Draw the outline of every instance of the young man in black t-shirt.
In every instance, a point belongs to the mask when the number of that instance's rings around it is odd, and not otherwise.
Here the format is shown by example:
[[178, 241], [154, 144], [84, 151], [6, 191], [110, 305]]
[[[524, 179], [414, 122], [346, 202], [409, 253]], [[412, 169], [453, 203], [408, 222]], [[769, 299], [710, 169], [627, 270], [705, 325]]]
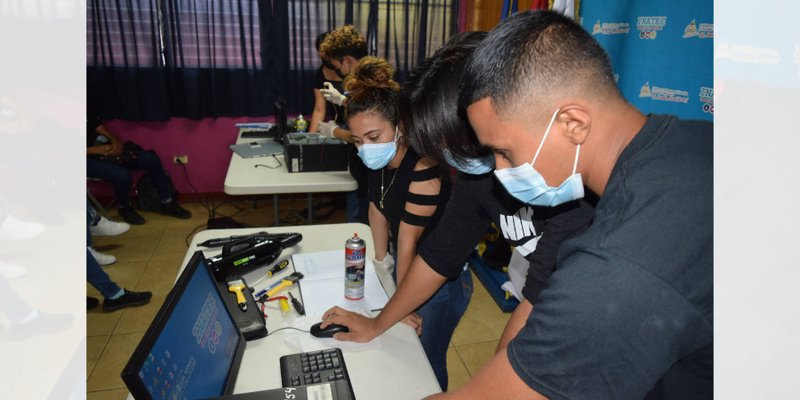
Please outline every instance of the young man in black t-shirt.
[[468, 66], [460, 99], [480, 142], [494, 150], [497, 177], [511, 194], [528, 204], [557, 204], [583, 196], [583, 186], [600, 196], [592, 225], [583, 235], [564, 243], [559, 252], [556, 269], [528, 321], [506, 349], [497, 353], [461, 390], [434, 398], [597, 399], [697, 399], [713, 397], [713, 131], [711, 123], [682, 121], [670, 116], [644, 115], [624, 100], [616, 87], [607, 55], [593, 37], [570, 19], [551, 12], [529, 12], [513, 15], [495, 28], [475, 52]]

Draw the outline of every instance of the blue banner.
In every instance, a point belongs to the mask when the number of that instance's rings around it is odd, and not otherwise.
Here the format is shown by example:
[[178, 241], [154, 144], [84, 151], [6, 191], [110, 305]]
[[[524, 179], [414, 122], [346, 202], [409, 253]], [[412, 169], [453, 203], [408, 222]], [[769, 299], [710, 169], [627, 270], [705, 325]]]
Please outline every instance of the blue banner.
[[673, 114], [685, 119], [713, 120], [714, 105], [713, 46], [714, 31], [713, 14], [713, 2], [709, 0], [694, 1], [682, 0], [668, 2], [653, 0], [590, 0], [581, 3], [581, 25], [596, 38], [609, 54], [619, 88], [627, 100], [645, 113]]

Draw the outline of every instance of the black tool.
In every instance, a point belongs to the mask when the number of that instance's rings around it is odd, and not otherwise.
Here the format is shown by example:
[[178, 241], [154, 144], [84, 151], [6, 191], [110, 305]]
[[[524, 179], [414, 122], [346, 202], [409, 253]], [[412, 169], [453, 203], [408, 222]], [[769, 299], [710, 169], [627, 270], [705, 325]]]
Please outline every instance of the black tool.
[[280, 242], [284, 248], [290, 247], [298, 243], [302, 240], [302, 234], [296, 233], [284, 233], [270, 234], [264, 231], [263, 231], [247, 235], [237, 235], [224, 238], [217, 238], [207, 240], [197, 245], [209, 248], [217, 247], [240, 242], [250, 239], [255, 239], [259, 241], [270, 240]]
[[235, 243], [252, 237], [258, 235], [268, 235], [268, 233], [264, 231], [253, 234], [245, 235], [238, 235], [232, 236], [225, 238], [220, 238], [210, 239], [205, 241], [198, 244], [200, 246], [209, 248], [214, 247], [218, 247], [222, 246], [226, 244]]
[[249, 239], [245, 241], [229, 244], [224, 246], [222, 254], [210, 258], [206, 261], [212, 269], [217, 280], [222, 281], [228, 277], [236, 275], [240, 276], [260, 266], [271, 263], [281, 254], [283, 247], [280, 243], [268, 240], [264, 241], [258, 241], [254, 239]]
[[290, 298], [293, 305], [298, 314], [302, 316], [305, 315], [305, 311], [303, 305], [290, 293], [288, 293], [289, 297]]

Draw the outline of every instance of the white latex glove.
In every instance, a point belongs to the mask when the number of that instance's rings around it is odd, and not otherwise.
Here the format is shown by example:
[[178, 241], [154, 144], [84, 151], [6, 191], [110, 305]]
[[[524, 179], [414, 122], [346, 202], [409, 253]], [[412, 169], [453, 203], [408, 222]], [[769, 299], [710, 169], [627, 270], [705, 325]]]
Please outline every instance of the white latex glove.
[[376, 271], [386, 271], [386, 273], [390, 274], [394, 271], [395, 261], [391, 255], [387, 253], [384, 259], [379, 261], [373, 258], [373, 264], [375, 265]]
[[336, 89], [333, 86], [330, 82], [324, 82], [324, 88], [319, 90], [327, 101], [340, 106], [344, 103], [347, 98], [341, 93]]
[[318, 128], [319, 133], [323, 136], [328, 137], [334, 137], [334, 129], [338, 127], [338, 126], [335, 121], [331, 120], [332, 121], [324, 122], [320, 122]]

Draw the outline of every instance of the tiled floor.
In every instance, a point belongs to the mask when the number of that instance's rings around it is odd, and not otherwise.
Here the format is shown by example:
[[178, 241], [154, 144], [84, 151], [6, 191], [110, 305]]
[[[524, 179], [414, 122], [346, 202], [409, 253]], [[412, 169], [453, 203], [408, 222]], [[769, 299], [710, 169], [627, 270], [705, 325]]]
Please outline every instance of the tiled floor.
[[[118, 262], [104, 268], [120, 286], [137, 291], [153, 291], [153, 300], [145, 306], [107, 313], [98, 308], [87, 312], [87, 399], [125, 399], [128, 392], [119, 376], [122, 369], [169, 291], [194, 233], [204, 230], [208, 212], [200, 203], [184, 204], [194, 215], [190, 220], [181, 220], [143, 211], [147, 224], [132, 227], [130, 231], [121, 236], [95, 238], [95, 248], [99, 251], [116, 255]], [[454, 334], [447, 356], [451, 390], [462, 386], [493, 353], [509, 315], [501, 312], [474, 275], [475, 292], [466, 313]], [[216, 210], [218, 217], [235, 215], [236, 220], [255, 227], [272, 225], [273, 220], [272, 199], [261, 199], [253, 209], [253, 201], [245, 200], [223, 205]], [[281, 219], [298, 222], [297, 214], [305, 205], [305, 196], [281, 201]], [[344, 212], [338, 209], [333, 215], [316, 223], [345, 223]], [[94, 288], [87, 284], [87, 295], [102, 298]], [[115, 211], [110, 211], [112, 218], [116, 217]]]

